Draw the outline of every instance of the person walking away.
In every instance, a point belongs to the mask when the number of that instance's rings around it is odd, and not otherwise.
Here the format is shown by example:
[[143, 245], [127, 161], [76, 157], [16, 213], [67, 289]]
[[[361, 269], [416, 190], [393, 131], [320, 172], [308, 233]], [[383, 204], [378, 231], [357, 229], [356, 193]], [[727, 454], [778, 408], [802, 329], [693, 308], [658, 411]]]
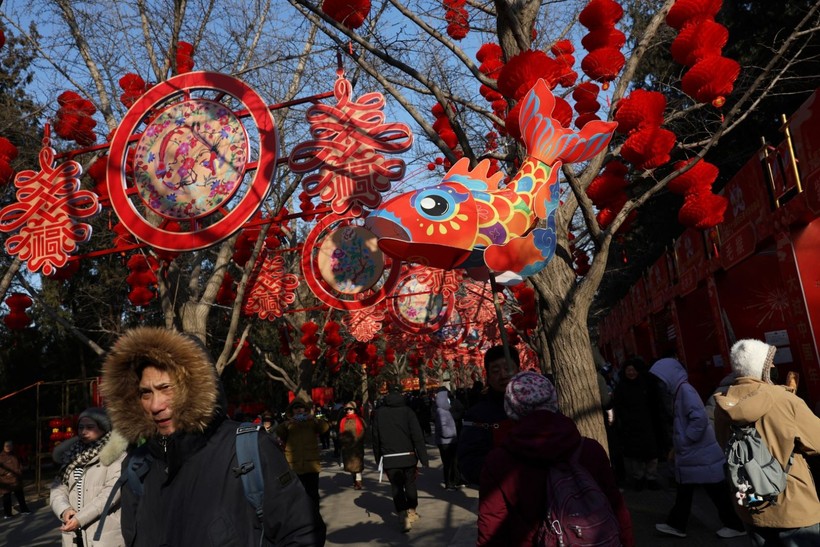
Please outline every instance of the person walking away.
[[61, 467], [50, 488], [49, 504], [52, 511], [62, 523], [62, 547], [72, 547], [79, 544], [85, 547], [124, 547], [120, 524], [119, 493], [113, 500], [113, 509], [107, 514], [99, 542], [93, 539], [103, 509], [114, 485], [120, 476], [122, 463], [126, 455], [127, 441], [112, 429], [111, 422], [104, 409], [92, 407], [80, 413], [77, 425], [77, 436], [58, 445], [52, 453], [53, 460]]
[[391, 485], [391, 491], [395, 509], [400, 521], [401, 531], [406, 532], [410, 531], [412, 525], [419, 517], [417, 512], [418, 502], [418, 493], [416, 483], [417, 465], [420, 461], [425, 468], [430, 467], [422, 430], [415, 413], [408, 407], [402, 394], [400, 386], [392, 386], [383, 405], [376, 409], [373, 419], [372, 435], [374, 455], [381, 471], [386, 474]]
[[702, 400], [696, 391], [688, 382], [688, 375], [680, 362], [672, 358], [664, 358], [654, 363], [649, 372], [660, 379], [667, 394], [671, 396], [673, 404], [673, 451], [669, 454], [674, 460], [674, 470], [677, 483], [676, 499], [665, 523], [656, 524], [656, 530], [666, 535], [685, 537], [695, 486], [702, 485], [716, 508], [723, 527], [716, 532], [720, 538], [731, 538], [744, 535], [743, 525], [733, 509], [724, 473], [725, 457], [715, 438], [714, 430], [708, 420]]
[[636, 358], [625, 361], [620, 372], [621, 378], [614, 392], [614, 418], [618, 438], [624, 458], [625, 467], [635, 489], [639, 491], [646, 487], [656, 491], [660, 486], [657, 480], [658, 455], [663, 426], [660, 422], [663, 415], [662, 403], [657, 393], [656, 383], [653, 377], [647, 377], [647, 370], [642, 360]]
[[565, 462], [577, 454], [579, 465], [586, 469], [608, 502], [618, 526], [618, 537], [623, 547], [632, 547], [634, 542], [630, 515], [618, 487], [606, 453], [603, 447], [593, 439], [582, 437], [572, 420], [560, 413], [555, 388], [546, 377], [531, 371], [517, 373], [506, 386], [505, 403], [506, 413], [514, 421], [504, 445], [494, 448], [486, 458], [479, 491], [478, 546], [508, 546], [535, 545], [536, 536], [548, 510], [548, 502], [555, 494], [548, 491], [550, 469], [557, 464]]
[[308, 405], [296, 399], [289, 407], [286, 413], [289, 418], [275, 429], [278, 437], [284, 445], [285, 456], [292, 469], [298, 476], [308, 494], [314, 502], [316, 511], [319, 511], [320, 498], [319, 491], [319, 474], [321, 469], [320, 452], [318, 442], [318, 436], [328, 431], [329, 425], [326, 420], [316, 417], [308, 411]]
[[359, 490], [363, 489], [362, 476], [364, 464], [364, 450], [365, 428], [364, 421], [357, 413], [356, 403], [352, 401], [345, 404], [343, 408], [345, 415], [339, 420], [338, 433], [344, 470], [352, 475], [354, 489]]
[[270, 546], [274, 545], [313, 546], [324, 545], [326, 529], [319, 514], [272, 438], [265, 434], [255, 434], [263, 480], [262, 507], [260, 513], [246, 498], [236, 452], [240, 423], [227, 419], [226, 405], [212, 358], [198, 339], [170, 329], [151, 327], [138, 327], [123, 334], [114, 344], [103, 365], [101, 389], [113, 427], [130, 443], [145, 442], [130, 452], [123, 464], [123, 473], [142, 460], [142, 470], [141, 489], [124, 484], [121, 491], [121, 526], [125, 543], [130, 547], [185, 546], [212, 547], [230, 545]]
[[456, 463], [456, 452], [458, 443], [456, 422], [451, 410], [450, 392], [442, 386], [435, 395], [435, 412], [434, 416], [435, 430], [435, 440], [442, 461], [444, 484], [446, 490], [455, 490], [460, 481]]
[[4, 442], [3, 450], [0, 453], [0, 493], [3, 499], [4, 520], [13, 518], [11, 496], [13, 492], [18, 502], [19, 513], [27, 515], [31, 513], [30, 512], [25, 500], [23, 489], [22, 472], [22, 466], [19, 459], [14, 453], [14, 446], [12, 441], [8, 440]]
[[820, 545], [820, 507], [815, 482], [805, 458], [820, 454], [820, 419], [811, 412], [806, 403], [783, 386], [771, 384], [770, 377], [776, 348], [758, 340], [746, 339], [735, 342], [730, 351], [731, 366], [736, 378], [725, 394], [716, 394], [715, 424], [718, 442], [725, 447], [729, 438], [731, 425], [753, 425], [773, 456], [788, 473], [785, 490], [779, 495], [774, 503], [765, 503], [755, 507], [735, 505], [735, 509], [745, 524], [752, 545], [756, 547], [804, 547]]
[[462, 478], [473, 484], [479, 484], [480, 477], [485, 458], [492, 448], [501, 445], [512, 423], [508, 418], [504, 409], [504, 391], [509, 380], [520, 369], [520, 356], [515, 348], [510, 348], [512, 363], [507, 362], [503, 346], [495, 346], [488, 349], [484, 356], [484, 364], [488, 388], [480, 400], [471, 406], [465, 413], [461, 433], [458, 440], [457, 453], [457, 463]]

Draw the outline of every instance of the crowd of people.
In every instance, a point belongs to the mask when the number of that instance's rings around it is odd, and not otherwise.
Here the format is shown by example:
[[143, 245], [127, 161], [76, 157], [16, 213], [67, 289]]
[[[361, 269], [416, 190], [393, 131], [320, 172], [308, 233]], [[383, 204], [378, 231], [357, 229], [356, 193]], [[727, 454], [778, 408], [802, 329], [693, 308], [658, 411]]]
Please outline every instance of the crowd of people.
[[[773, 383], [775, 348], [757, 340], [741, 340], [731, 348], [731, 372], [706, 405], [689, 382], [685, 367], [674, 357], [659, 358], [650, 366], [638, 358], [626, 360], [615, 377], [602, 368], [599, 389], [609, 448], [581, 435], [575, 423], [560, 411], [561, 393], [547, 375], [521, 370], [517, 353], [498, 346], [485, 351], [486, 384], [456, 394], [443, 386], [428, 397], [407, 397], [394, 385], [375, 407], [362, 408], [355, 400], [315, 410], [310, 403], [296, 398], [282, 414], [263, 412], [254, 426], [229, 419], [221, 385], [208, 352], [197, 339], [163, 328], [141, 327], [124, 334], [115, 344], [104, 361], [102, 389], [107, 408], [88, 408], [79, 414], [75, 438], [59, 444], [52, 455], [59, 468], [50, 490], [49, 505], [58, 521], [64, 544], [100, 547], [175, 545], [324, 545], [327, 530], [320, 511], [321, 449], [333, 449], [333, 457], [350, 477], [350, 488], [362, 490], [366, 443], [370, 440], [380, 482], [386, 477], [401, 531], [410, 532], [419, 515], [418, 468], [430, 466], [425, 437], [431, 436], [441, 458], [442, 488], [453, 491], [470, 483], [478, 488], [477, 545], [570, 545], [582, 537], [596, 545], [635, 546], [632, 521], [622, 492], [662, 489], [661, 463], [667, 461], [676, 495], [665, 521], [655, 525], [659, 534], [684, 538], [696, 488], [704, 488], [721, 522], [719, 538], [746, 536], [754, 547], [820, 545], [820, 503], [809, 460], [820, 452], [820, 420], [790, 388]], [[740, 426], [753, 427], [787, 475], [782, 491], [754, 504], [736, 503], [726, 471], [727, 455]], [[6, 519], [11, 517], [11, 494], [16, 494], [20, 513], [29, 513], [22, 491], [22, 469], [9, 441], [0, 455], [0, 483]]]

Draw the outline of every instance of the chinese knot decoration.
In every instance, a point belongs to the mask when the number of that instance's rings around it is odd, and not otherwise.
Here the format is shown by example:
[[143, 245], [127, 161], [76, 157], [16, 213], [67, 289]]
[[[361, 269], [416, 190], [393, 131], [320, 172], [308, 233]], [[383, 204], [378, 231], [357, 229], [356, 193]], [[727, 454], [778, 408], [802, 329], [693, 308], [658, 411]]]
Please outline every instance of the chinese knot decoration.
[[284, 309], [295, 301], [295, 291], [299, 284], [297, 276], [293, 274], [286, 274], [285, 263], [281, 256], [267, 255], [264, 260], [243, 308], [243, 312], [247, 315], [256, 314], [262, 319], [272, 319], [282, 316]]
[[95, 216], [101, 209], [97, 196], [93, 192], [80, 189], [79, 178], [82, 172], [81, 164], [69, 160], [54, 167], [55, 151], [46, 144], [39, 153], [40, 171], [25, 170], [18, 173], [15, 180], [17, 202], [0, 209], [0, 231], [6, 233], [19, 232], [6, 240], [5, 247], [8, 253], [27, 262], [28, 271], [35, 272], [41, 269], [43, 274], [49, 275], [66, 264], [69, 254], [75, 251], [78, 243], [87, 241], [91, 235], [91, 225], [74, 220]]
[[304, 179], [303, 186], [308, 196], [318, 196], [323, 201], [329, 203], [334, 213], [340, 215], [349, 211], [356, 216], [361, 216], [364, 207], [376, 208], [381, 202], [381, 193], [390, 190], [391, 181], [400, 179], [404, 175], [405, 163], [402, 159], [386, 159], [381, 153], [400, 153], [410, 149], [413, 139], [409, 127], [402, 123], [384, 123], [384, 95], [376, 92], [367, 93], [357, 101], [351, 99], [352, 85], [340, 72], [334, 88], [337, 105], [316, 104], [308, 109], [307, 117], [314, 139], [301, 143], [294, 148], [288, 160], [292, 172], [303, 173], [319, 169]]

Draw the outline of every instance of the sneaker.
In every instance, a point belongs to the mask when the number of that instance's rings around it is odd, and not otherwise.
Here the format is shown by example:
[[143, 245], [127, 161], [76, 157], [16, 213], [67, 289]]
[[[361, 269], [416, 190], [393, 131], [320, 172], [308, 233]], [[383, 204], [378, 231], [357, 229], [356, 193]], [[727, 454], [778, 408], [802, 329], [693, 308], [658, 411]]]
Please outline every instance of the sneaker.
[[734, 538], [746, 535], [745, 531], [733, 529], [728, 527], [723, 527], [715, 533], [720, 537], [725, 539]]
[[362, 490], [363, 486], [361, 481], [355, 481], [354, 484], [353, 488], [356, 490]]
[[399, 513], [399, 517], [401, 522], [401, 531], [406, 533], [410, 531], [412, 527], [412, 522], [409, 515], [409, 511], [403, 511]]
[[411, 523], [413, 523], [417, 521], [420, 517], [420, 516], [415, 510], [411, 509], [410, 508], [407, 512], [408, 518], [409, 518]]
[[661, 533], [682, 538], [688, 537], [686, 533], [664, 523], [660, 523], [655, 525], [656, 530]]

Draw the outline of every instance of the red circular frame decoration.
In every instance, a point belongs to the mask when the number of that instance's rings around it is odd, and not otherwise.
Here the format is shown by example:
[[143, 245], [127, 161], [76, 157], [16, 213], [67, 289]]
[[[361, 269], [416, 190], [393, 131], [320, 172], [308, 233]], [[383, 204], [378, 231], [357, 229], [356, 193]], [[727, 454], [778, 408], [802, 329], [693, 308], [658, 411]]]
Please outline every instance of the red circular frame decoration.
[[[192, 72], [173, 77], [153, 87], [136, 101], [120, 123], [111, 141], [107, 166], [107, 185], [112, 207], [123, 225], [138, 239], [156, 248], [168, 251], [183, 252], [208, 247], [230, 236], [254, 215], [270, 190], [270, 183], [278, 161], [278, 137], [272, 114], [261, 97], [245, 83], [225, 74], [209, 72]], [[223, 218], [200, 230], [188, 232], [172, 232], [150, 224], [142, 216], [128, 197], [125, 176], [125, 159], [133, 133], [149, 112], [161, 103], [191, 90], [213, 90], [230, 95], [242, 103], [255, 123], [259, 136], [259, 156], [255, 173], [243, 197]]]
[[[414, 334], [428, 334], [436, 331], [445, 325], [449, 320], [452, 311], [455, 307], [455, 295], [451, 293], [448, 295], [442, 294], [442, 310], [439, 317], [434, 322], [421, 325], [411, 323], [402, 316], [398, 309], [398, 299], [402, 296], [398, 293], [394, 293], [388, 305], [388, 313], [391, 319], [405, 331]], [[397, 289], [404, 283], [413, 279], [417, 274], [416, 270], [412, 269], [400, 278], [396, 284]]]
[[318, 272], [318, 260], [312, 251], [319, 248], [318, 242], [320, 238], [334, 223], [340, 225], [359, 219], [356, 215], [349, 212], [343, 215], [330, 214], [321, 219], [307, 236], [302, 249], [301, 264], [303, 275], [308, 286], [318, 299], [332, 308], [344, 310], [359, 310], [373, 306], [384, 300], [395, 287], [401, 274], [401, 261], [385, 256], [385, 263], [390, 260], [390, 268], [388, 276], [379, 290], [372, 291], [370, 295], [362, 299], [348, 300], [343, 300], [336, 296]]

